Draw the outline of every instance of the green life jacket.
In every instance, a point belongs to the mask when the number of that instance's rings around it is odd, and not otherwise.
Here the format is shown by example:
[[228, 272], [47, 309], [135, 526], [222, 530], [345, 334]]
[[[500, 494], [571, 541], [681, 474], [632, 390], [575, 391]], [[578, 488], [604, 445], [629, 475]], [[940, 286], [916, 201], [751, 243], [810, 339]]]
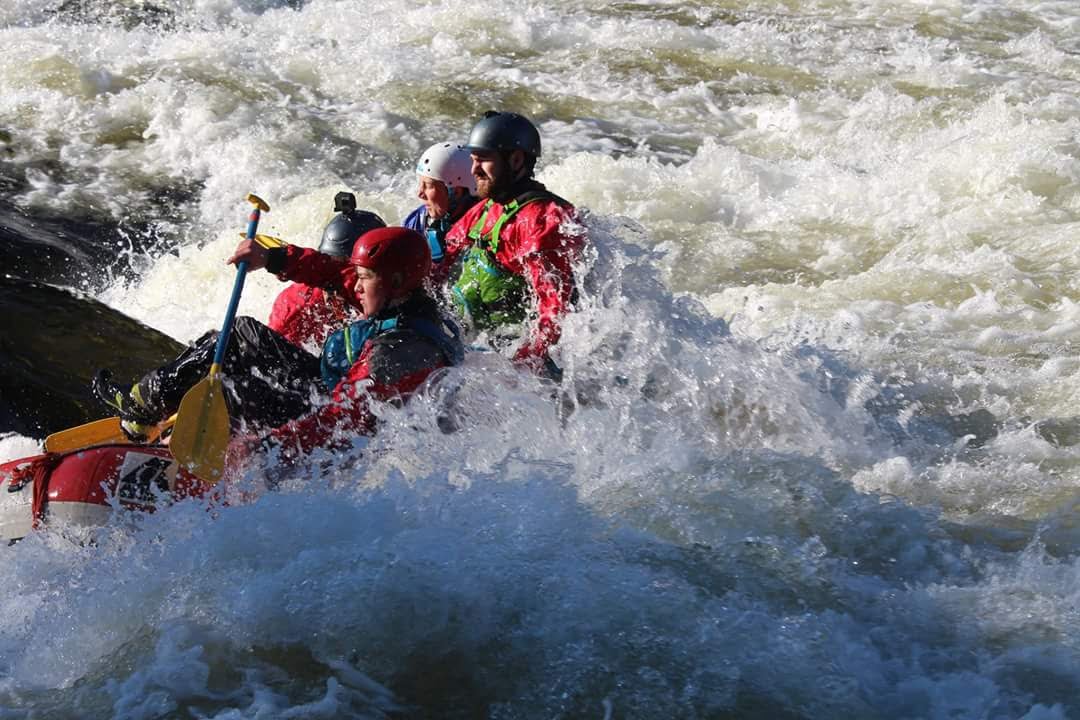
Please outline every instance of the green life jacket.
[[451, 291], [454, 304], [466, 319], [477, 329], [492, 329], [500, 326], [520, 323], [525, 319], [527, 311], [527, 284], [524, 277], [511, 273], [496, 260], [500, 231], [525, 205], [542, 200], [566, 202], [546, 190], [529, 190], [503, 206], [503, 212], [486, 234], [482, 232], [494, 200], [487, 200], [481, 214], [468, 233], [468, 237], [473, 243], [463, 259], [460, 274]]

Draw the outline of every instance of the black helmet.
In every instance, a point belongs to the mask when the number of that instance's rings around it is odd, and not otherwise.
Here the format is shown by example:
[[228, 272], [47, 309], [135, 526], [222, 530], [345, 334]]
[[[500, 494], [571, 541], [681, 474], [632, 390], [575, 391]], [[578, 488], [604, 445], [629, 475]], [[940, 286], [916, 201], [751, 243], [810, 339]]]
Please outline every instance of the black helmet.
[[324, 230], [318, 249], [322, 253], [339, 257], [349, 257], [358, 238], [368, 231], [386, 226], [385, 222], [375, 213], [356, 209], [355, 197], [352, 193], [340, 192], [335, 197], [335, 210], [339, 213], [328, 224]]
[[541, 154], [541, 142], [538, 129], [530, 120], [519, 114], [507, 112], [487, 111], [484, 116], [473, 128], [465, 147], [470, 151], [477, 150], [507, 152], [519, 149], [538, 159]]

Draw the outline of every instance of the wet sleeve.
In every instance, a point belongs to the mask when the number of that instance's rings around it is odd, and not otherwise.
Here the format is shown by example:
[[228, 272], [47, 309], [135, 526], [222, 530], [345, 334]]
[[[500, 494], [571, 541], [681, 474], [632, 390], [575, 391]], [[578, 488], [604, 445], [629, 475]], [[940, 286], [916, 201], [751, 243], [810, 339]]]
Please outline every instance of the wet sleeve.
[[281, 447], [286, 457], [294, 457], [311, 452], [315, 447], [323, 446], [332, 447], [347, 444], [348, 435], [373, 434], [375, 419], [370, 410], [368, 395], [376, 391], [370, 379], [368, 365], [362, 357], [333, 390], [330, 401], [310, 414], [279, 427], [271, 433], [272, 441]]
[[279, 274], [280, 277], [307, 285], [320, 287], [324, 286], [341, 287], [343, 280], [343, 270], [349, 266], [345, 260], [321, 253], [314, 249], [290, 245], [286, 248], [286, 258], [284, 267]]
[[370, 408], [371, 399], [386, 401], [405, 400], [440, 364], [437, 360], [438, 350], [429, 343], [406, 338], [401, 342], [371, 342], [359, 359], [333, 390], [330, 402], [308, 415], [274, 430], [272, 434], [275, 442], [282, 447], [286, 455], [294, 457], [320, 446], [334, 447], [347, 444], [349, 435], [374, 434], [376, 419]]
[[562, 318], [569, 310], [575, 291], [573, 263], [580, 251], [583, 239], [573, 212], [552, 203], [541, 212], [527, 219], [521, 227], [521, 235], [515, 234], [512, 252], [535, 296], [537, 317], [534, 328], [515, 355], [515, 359], [539, 367], [553, 345], [560, 339]]
[[534, 359], [542, 361], [548, 354], [551, 346], [558, 342], [561, 335], [561, 320], [568, 311], [573, 293], [573, 271], [568, 253], [555, 251], [545, 251], [531, 254], [521, 259], [524, 274], [535, 294], [537, 316], [535, 326], [524, 343], [515, 354], [515, 360], [530, 362]]

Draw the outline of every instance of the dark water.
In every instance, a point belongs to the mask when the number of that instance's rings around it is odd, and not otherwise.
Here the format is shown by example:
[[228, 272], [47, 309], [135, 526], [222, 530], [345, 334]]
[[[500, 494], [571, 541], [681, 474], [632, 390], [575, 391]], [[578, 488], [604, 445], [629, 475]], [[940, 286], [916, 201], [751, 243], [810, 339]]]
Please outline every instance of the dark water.
[[[243, 500], [212, 511], [194, 503], [95, 529], [93, 546], [38, 532], [0, 554], [0, 718], [342, 717], [1067, 719], [1080, 717], [1080, 586], [1077, 265], [1077, 3], [1037, 1], [587, 3], [367, 3], [357, 0], [3, 0], [0, 94], [1, 426], [36, 435], [92, 416], [85, 381], [98, 365], [129, 376], [177, 346], [123, 316], [127, 312], [187, 339], [216, 324], [233, 276], [221, 257], [240, 226], [243, 193], [263, 195], [284, 238], [317, 237], [334, 191], [347, 186], [391, 219], [414, 207], [412, 161], [432, 141], [461, 137], [487, 107], [517, 108], [542, 123], [542, 181], [589, 212], [591, 240], [599, 255], [579, 310], [560, 344], [577, 406], [557, 413], [544, 389], [480, 352], [451, 380], [463, 432], [440, 433], [438, 403], [416, 399], [346, 457], [325, 454], [266, 493], [264, 476], [282, 476], [272, 457], [232, 487]], [[672, 296], [731, 322], [726, 336]], [[245, 311], [272, 294], [250, 286]]]
[[89, 380], [98, 367], [114, 368], [119, 377], [132, 376], [176, 354], [182, 345], [167, 336], [95, 300], [82, 290], [92, 288], [110, 274], [126, 270], [112, 247], [122, 229], [114, 223], [87, 218], [77, 219], [30, 213], [0, 198], [0, 264], [5, 269], [0, 281], [0, 379], [0, 432], [13, 432], [36, 438], [102, 416], [103, 411], [89, 394]]

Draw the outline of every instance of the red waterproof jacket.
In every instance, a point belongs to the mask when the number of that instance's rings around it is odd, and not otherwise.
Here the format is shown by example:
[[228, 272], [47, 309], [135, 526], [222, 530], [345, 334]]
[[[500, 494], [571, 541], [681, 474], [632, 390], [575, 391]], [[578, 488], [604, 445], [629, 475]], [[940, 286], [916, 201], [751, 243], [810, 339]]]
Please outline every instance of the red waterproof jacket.
[[[494, 257], [501, 266], [511, 273], [524, 277], [535, 299], [536, 324], [515, 355], [515, 359], [539, 368], [551, 347], [558, 341], [561, 333], [561, 320], [568, 310], [576, 288], [572, 264], [579, 255], [586, 241], [584, 228], [578, 220], [576, 209], [570, 204], [547, 199], [526, 203], [500, 231], [498, 247]], [[485, 202], [478, 202], [447, 232], [445, 258], [433, 271], [432, 279], [439, 283], [447, 282], [449, 271], [473, 243], [467, 235], [485, 210]], [[503, 212], [503, 204], [496, 203], [490, 208], [481, 233], [489, 232]], [[513, 189], [517, 198], [526, 192], [545, 191], [544, 185], [530, 180]]]
[[271, 310], [268, 326], [295, 345], [311, 350], [321, 348], [328, 335], [340, 326], [351, 314], [348, 305], [339, 293], [326, 291], [321, 287], [297, 283], [292, 283], [277, 296]]
[[[380, 320], [396, 317], [399, 321], [395, 328], [379, 334], [367, 342], [349, 371], [331, 391], [329, 401], [313, 413], [275, 429], [271, 434], [289, 455], [310, 451], [317, 446], [333, 446], [336, 439], [352, 434], [370, 434], [374, 431], [375, 419], [369, 407], [369, 399], [404, 402], [436, 369], [449, 365], [452, 360], [438, 343], [428, 336], [409, 327], [409, 319], [420, 318], [442, 328], [442, 320], [433, 299], [421, 290], [417, 290], [402, 304], [386, 310]], [[313, 249], [288, 246], [281, 276], [310, 286], [335, 287], [347, 302], [358, 306], [352, 289], [355, 284], [355, 272], [348, 262], [319, 253]]]

